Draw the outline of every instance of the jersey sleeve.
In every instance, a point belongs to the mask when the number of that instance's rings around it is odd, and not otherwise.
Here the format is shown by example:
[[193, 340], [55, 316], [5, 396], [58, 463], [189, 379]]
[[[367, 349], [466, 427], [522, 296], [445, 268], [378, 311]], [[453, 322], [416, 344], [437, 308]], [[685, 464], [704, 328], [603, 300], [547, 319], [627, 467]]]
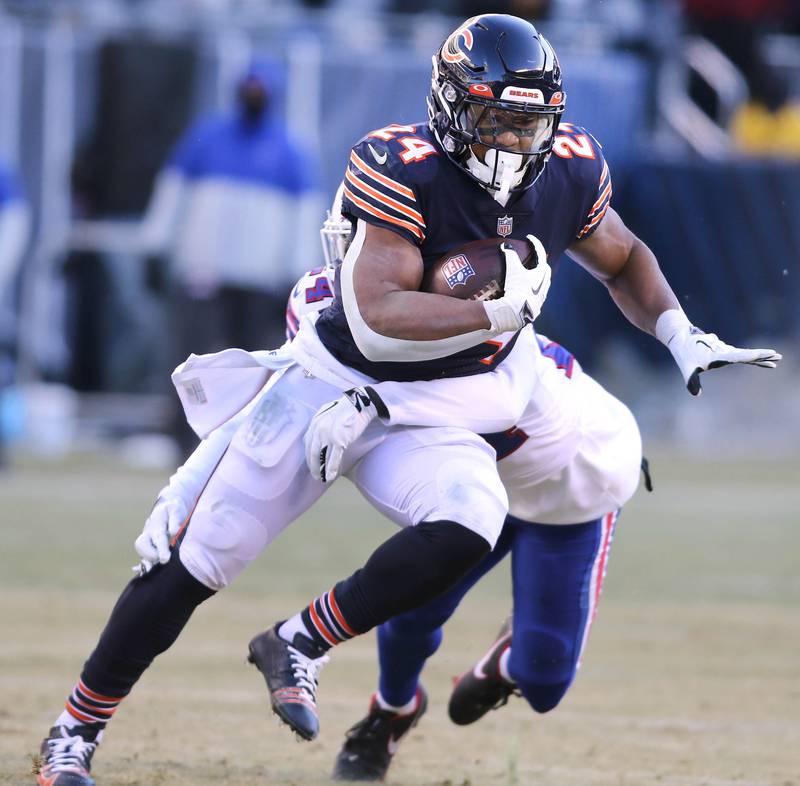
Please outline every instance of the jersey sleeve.
[[416, 246], [420, 245], [426, 237], [426, 226], [418, 197], [418, 189], [412, 181], [410, 175], [410, 168], [403, 163], [395, 140], [385, 140], [379, 135], [368, 135], [352, 149], [345, 173], [344, 188], [343, 213], [352, 220], [357, 219], [391, 230]]
[[599, 226], [609, 207], [612, 195], [612, 182], [609, 168], [603, 154], [602, 147], [592, 134], [582, 127], [564, 123], [559, 128], [559, 134], [565, 137], [561, 142], [561, 154], [569, 156], [572, 175], [580, 190], [581, 211], [579, 224], [576, 228], [575, 240], [587, 239]]

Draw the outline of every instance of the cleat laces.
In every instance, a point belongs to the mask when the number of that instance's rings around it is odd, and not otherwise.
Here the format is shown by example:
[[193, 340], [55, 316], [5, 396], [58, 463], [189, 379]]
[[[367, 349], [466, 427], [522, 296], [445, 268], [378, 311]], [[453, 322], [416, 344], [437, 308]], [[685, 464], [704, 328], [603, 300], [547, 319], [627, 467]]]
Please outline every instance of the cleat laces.
[[71, 771], [88, 772], [91, 759], [98, 743], [85, 740], [78, 735], [52, 738], [47, 740], [48, 752], [42, 769], [47, 769], [49, 773]]
[[330, 659], [327, 654], [315, 659], [311, 658], [289, 644], [287, 648], [296, 685], [302, 696], [315, 706], [315, 696], [318, 685], [320, 672]]

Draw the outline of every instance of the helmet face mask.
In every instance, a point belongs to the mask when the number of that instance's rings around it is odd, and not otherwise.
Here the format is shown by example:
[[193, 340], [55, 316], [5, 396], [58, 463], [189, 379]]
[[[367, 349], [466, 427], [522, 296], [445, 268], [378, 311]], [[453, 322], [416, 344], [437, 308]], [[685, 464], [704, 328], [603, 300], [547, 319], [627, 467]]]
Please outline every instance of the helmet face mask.
[[327, 212], [327, 217], [320, 230], [320, 234], [326, 271], [332, 283], [336, 271], [344, 257], [350, 244], [352, 229], [351, 222], [342, 215], [342, 203], [344, 183], [341, 183], [336, 193], [331, 207]]
[[489, 14], [469, 19], [448, 37], [433, 59], [432, 83], [428, 103], [430, 126], [449, 158], [490, 191], [509, 192], [524, 190], [534, 183], [546, 163], [565, 103], [558, 60], [551, 46], [530, 23], [509, 15]]

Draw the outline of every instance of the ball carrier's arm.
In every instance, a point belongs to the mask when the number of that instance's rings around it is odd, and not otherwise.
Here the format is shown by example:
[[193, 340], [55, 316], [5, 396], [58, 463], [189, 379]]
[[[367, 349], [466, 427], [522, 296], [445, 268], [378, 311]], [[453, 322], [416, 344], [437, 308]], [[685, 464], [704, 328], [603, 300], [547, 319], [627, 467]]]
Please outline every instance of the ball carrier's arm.
[[630, 231], [616, 212], [611, 208], [592, 236], [572, 244], [567, 253], [603, 284], [620, 309], [633, 324], [654, 336], [667, 346], [681, 371], [688, 390], [694, 396], [701, 392], [699, 377], [701, 372], [735, 363], [743, 363], [773, 369], [782, 356], [773, 349], [743, 349], [728, 345], [712, 333], [706, 333], [691, 324], [661, 271], [655, 256], [648, 246]]
[[541, 288], [542, 278], [549, 270], [544, 262], [534, 270], [526, 270], [517, 256], [512, 262], [513, 271], [507, 266], [505, 295], [493, 301], [470, 301], [419, 291], [424, 269], [421, 255], [416, 247], [393, 232], [358, 220], [353, 238], [339, 272], [344, 310], [356, 344], [365, 357], [373, 361], [414, 361], [441, 358], [476, 345], [501, 333], [519, 329], [539, 313], [547, 290]]

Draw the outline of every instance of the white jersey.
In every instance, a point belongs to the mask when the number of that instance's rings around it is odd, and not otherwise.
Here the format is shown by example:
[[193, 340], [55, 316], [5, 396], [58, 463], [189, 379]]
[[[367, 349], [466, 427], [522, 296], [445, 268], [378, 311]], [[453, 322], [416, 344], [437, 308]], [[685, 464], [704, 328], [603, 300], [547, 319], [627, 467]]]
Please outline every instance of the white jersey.
[[[618, 509], [632, 496], [638, 484], [642, 442], [632, 413], [583, 371], [568, 351], [528, 328], [522, 332], [509, 356], [493, 371], [475, 376], [424, 381], [379, 383], [337, 362], [320, 343], [313, 326], [317, 314], [331, 302], [333, 295], [324, 268], [307, 272], [292, 290], [287, 307], [287, 335], [297, 336], [290, 349], [298, 364], [320, 380], [341, 390], [354, 385], [372, 384], [384, 400], [391, 415], [390, 427], [456, 427], [480, 434], [495, 449], [498, 472], [509, 497], [509, 513], [520, 520], [548, 524], [568, 524], [590, 521]], [[178, 493], [191, 505], [231, 439], [234, 427], [223, 426], [205, 440], [183, 468], [178, 470], [163, 494]], [[497, 338], [501, 346], [509, 336]]]
[[293, 340], [299, 330], [300, 320], [306, 315], [318, 313], [332, 302], [334, 297], [330, 280], [325, 267], [317, 267], [306, 272], [297, 282], [291, 291], [288, 300], [286, 310], [286, 337], [288, 341]]
[[620, 508], [633, 496], [639, 482], [642, 453], [640, 433], [634, 417], [628, 408], [588, 375], [565, 349], [542, 336], [537, 336], [543, 352], [539, 366], [539, 383], [516, 427], [506, 434], [506, 453], [498, 452], [498, 471], [509, 496], [509, 514], [519, 519], [547, 524], [571, 524], [591, 521]]

